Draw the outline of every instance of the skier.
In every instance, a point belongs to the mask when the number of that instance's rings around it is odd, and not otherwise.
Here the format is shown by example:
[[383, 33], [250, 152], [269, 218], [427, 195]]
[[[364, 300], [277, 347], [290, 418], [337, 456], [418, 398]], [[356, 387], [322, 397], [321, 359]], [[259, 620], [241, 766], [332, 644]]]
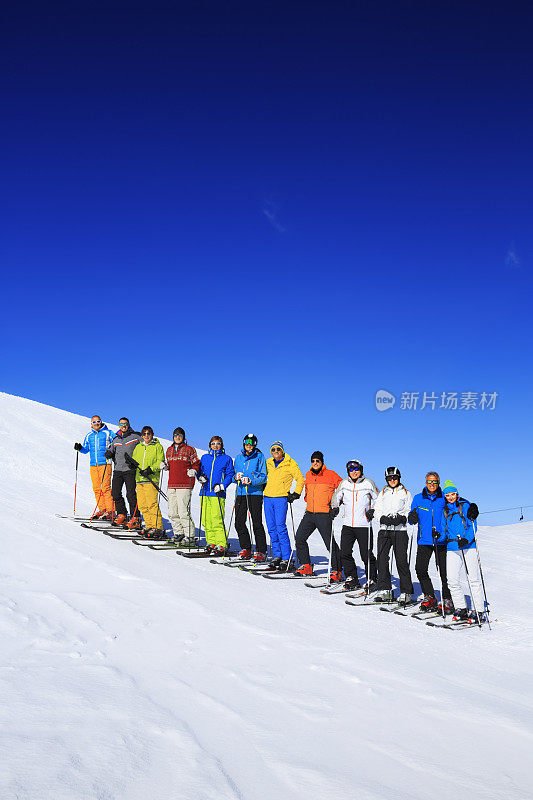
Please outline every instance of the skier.
[[[297, 463], [284, 450], [283, 444], [279, 441], [272, 443], [270, 450], [272, 457], [266, 461], [267, 473], [267, 481], [264, 493], [264, 511], [271, 542], [272, 557], [270, 563], [270, 567], [282, 570], [287, 570], [291, 556], [291, 546], [286, 523], [288, 504], [299, 498], [304, 487], [304, 478]], [[296, 481], [295, 492], [290, 491], [294, 480]]]
[[243, 439], [243, 450], [236, 456], [234, 464], [234, 480], [237, 484], [235, 503], [235, 527], [237, 531], [241, 549], [239, 556], [243, 559], [251, 558], [252, 552], [251, 538], [246, 523], [247, 512], [251, 517], [256, 547], [255, 562], [265, 561], [267, 554], [267, 542], [262, 520], [263, 493], [267, 480], [267, 470], [265, 457], [257, 447], [257, 437], [253, 434], [247, 434]]
[[91, 419], [91, 430], [86, 436], [82, 444], [77, 441], [74, 445], [74, 449], [82, 453], [90, 453], [90, 472], [94, 494], [99, 511], [93, 518], [97, 519], [112, 519], [114, 512], [114, 506], [111, 491], [111, 481], [112, 465], [107, 463], [105, 454], [114, 435], [102, 421], [100, 415], [94, 415]]
[[[477, 526], [474, 522], [479, 514], [477, 505], [459, 497], [458, 489], [452, 481], [446, 481], [443, 490], [445, 501], [441, 519], [441, 528], [447, 540], [447, 565], [448, 581], [455, 610], [453, 620], [470, 622], [485, 621], [485, 601], [477, 554], [475, 535]], [[466, 570], [471, 592], [472, 609], [468, 610], [463, 589], [461, 585], [461, 572]]]
[[386, 602], [393, 599], [393, 595], [389, 565], [389, 551], [393, 548], [400, 580], [400, 594], [397, 602], [406, 604], [412, 601], [413, 589], [407, 552], [408, 548], [407, 517], [411, 506], [412, 498], [410, 493], [401, 482], [401, 473], [397, 467], [388, 467], [385, 471], [386, 485], [377, 497], [371, 517], [375, 517], [379, 521], [380, 529], [378, 535], [378, 591], [374, 598], [375, 602]]
[[195, 540], [195, 527], [190, 514], [191, 496], [196, 477], [200, 468], [200, 460], [194, 447], [187, 444], [184, 429], [178, 426], [173, 433], [173, 444], [166, 450], [166, 458], [169, 470], [168, 487], [168, 512], [173, 531], [172, 540], [182, 540], [184, 544], [193, 545]]
[[198, 479], [202, 486], [200, 493], [201, 497], [201, 522], [205, 531], [207, 550], [221, 555], [226, 552], [228, 545], [224, 521], [226, 490], [233, 480], [234, 473], [233, 462], [230, 456], [225, 454], [222, 437], [216, 435], [211, 437], [209, 444], [209, 452], [201, 457]]
[[[437, 472], [433, 471], [426, 474], [426, 487], [414, 497], [411, 506], [411, 510], [408, 516], [408, 522], [413, 525], [418, 524], [417, 543], [417, 552], [415, 566], [416, 573], [419, 580], [424, 597], [420, 605], [420, 611], [431, 611], [444, 608], [444, 615], [453, 613], [453, 605], [447, 581], [446, 562], [447, 549], [445, 536], [441, 531], [441, 519], [445, 501], [440, 485], [440, 478]], [[432, 582], [429, 576], [428, 569], [432, 554], [435, 554], [442, 587], [442, 603], [438, 604]]]
[[296, 532], [296, 550], [300, 567], [295, 571], [295, 575], [314, 575], [307, 542], [313, 532], [318, 528], [328, 552], [331, 546], [331, 565], [330, 582], [342, 582], [341, 560], [339, 548], [332, 534], [333, 519], [339, 514], [339, 508], [335, 504], [334, 494], [342, 479], [335, 471], [327, 469], [324, 464], [324, 457], [321, 451], [314, 451], [311, 457], [311, 468], [305, 476], [305, 497], [307, 508]]
[[123, 416], [119, 421], [119, 430], [114, 438], [110, 443], [105, 453], [106, 459], [111, 460], [114, 464], [111, 488], [112, 496], [115, 504], [116, 514], [114, 521], [116, 525], [123, 525], [127, 520], [125, 502], [122, 495], [122, 488], [125, 484], [130, 514], [130, 528], [140, 528], [140, 517], [137, 505], [135, 471], [126, 463], [125, 454], [132, 456], [135, 447], [141, 440], [141, 434], [131, 429], [129, 419]]
[[360, 587], [356, 566], [353, 556], [353, 548], [356, 541], [358, 542], [360, 555], [365, 567], [367, 583], [366, 587], [369, 592], [374, 590], [377, 575], [376, 560], [372, 550], [372, 529], [368, 522], [373, 502], [378, 494], [378, 490], [374, 482], [363, 474], [363, 464], [359, 461], [354, 459], [347, 462], [346, 466], [348, 478], [343, 480], [337, 489], [335, 501], [337, 505], [343, 509], [343, 523], [340, 548], [343, 568], [346, 580], [345, 588], [351, 591]]
[[159, 506], [159, 496], [157, 487], [159, 483], [161, 469], [165, 469], [164, 453], [163, 448], [158, 439], [154, 437], [152, 426], [144, 426], [141, 431], [142, 441], [135, 448], [131, 457], [126, 454], [125, 459], [129, 466], [136, 467], [136, 476], [138, 507], [143, 517], [145, 527], [143, 533], [147, 538], [161, 539], [165, 538], [162, 515]]

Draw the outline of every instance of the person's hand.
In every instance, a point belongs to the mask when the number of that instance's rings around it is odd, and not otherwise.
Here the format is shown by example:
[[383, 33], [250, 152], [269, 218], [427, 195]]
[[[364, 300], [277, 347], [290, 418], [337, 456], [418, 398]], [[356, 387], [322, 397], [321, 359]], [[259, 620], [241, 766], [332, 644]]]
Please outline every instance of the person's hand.
[[374, 516], [374, 509], [370, 508], [365, 510], [365, 515], [368, 522], [372, 521]]
[[140, 474], [144, 477], [147, 478], [153, 473], [152, 469], [148, 466], [147, 467], [143, 469], [139, 469]]
[[457, 540], [458, 544], [461, 549], [468, 545], [470, 543], [469, 542], [466, 538], [462, 537], [458, 537]]
[[188, 477], [192, 477], [190, 478], [196, 477], [196, 470], [192, 469], [194, 468], [189, 468], [186, 473]]
[[77, 441], [74, 445], [74, 450], [79, 451], [83, 450], [82, 449], [82, 444], [78, 442]]
[[168, 470], [169, 468], [166, 462], [162, 461], [159, 466], [160, 470], [163, 471]]
[[201, 474], [197, 477], [198, 480], [201, 484], [205, 484], [207, 482], [207, 478], [205, 475]]
[[113, 450], [108, 448], [105, 452], [104, 455], [107, 460], [111, 460], [114, 459], [114, 452]]
[[249, 477], [245, 476], [244, 475], [241, 479], [242, 484], [245, 485], [249, 485], [251, 484], [251, 480]]
[[385, 515], [380, 518], [380, 524], [384, 526], [390, 526], [393, 524], [392, 519], [390, 516]]
[[296, 492], [289, 492], [287, 496], [288, 502], [291, 504], [296, 500], [300, 498], [300, 494]]
[[478, 507], [476, 503], [471, 503], [468, 509], [467, 514], [467, 518], [471, 520], [475, 520], [479, 516], [479, 512]]
[[411, 510], [407, 518], [408, 522], [413, 525], [418, 523], [419, 522], [419, 518], [418, 513], [416, 509], [412, 509], [414, 510]]
[[235, 476], [235, 481], [238, 482], [242, 481], [243, 477], [243, 473], [242, 472], [238, 472]]
[[339, 514], [339, 510], [341, 510], [337, 507], [333, 507], [335, 508], [330, 508], [329, 513], [331, 519], [334, 520], [337, 516]]
[[213, 492], [218, 495], [219, 494], [224, 492], [225, 490], [223, 484], [216, 484], [213, 488]]

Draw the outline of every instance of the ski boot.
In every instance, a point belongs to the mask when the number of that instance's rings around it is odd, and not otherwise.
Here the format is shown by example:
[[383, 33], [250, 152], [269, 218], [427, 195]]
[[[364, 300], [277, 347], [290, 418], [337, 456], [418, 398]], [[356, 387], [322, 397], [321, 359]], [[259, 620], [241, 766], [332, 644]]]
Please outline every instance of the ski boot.
[[139, 517], [135, 515], [130, 521], [127, 526], [129, 528], [133, 530], [140, 530], [141, 528], [141, 522]]
[[251, 558], [252, 554], [252, 550], [244, 548], [239, 552], [238, 557], [243, 560], [247, 560]]
[[111, 521], [111, 515], [105, 509], [104, 511], [100, 511], [92, 518], [101, 521]]
[[207, 543], [205, 547], [205, 552], [209, 553], [213, 553], [213, 552], [215, 549], [216, 545], [215, 545], [211, 543]]
[[115, 526], [122, 527], [124, 526], [126, 522], [126, 518], [125, 514], [118, 514], [113, 521], [113, 525]]
[[261, 563], [266, 562], [267, 558], [267, 554], [259, 551], [255, 553], [254, 558], [254, 562], [257, 563]]
[[[451, 599], [445, 598], [444, 601], [444, 615], [448, 616], [454, 614], [454, 608], [453, 603]], [[443, 604], [442, 602], [438, 604], [438, 610], [441, 615], [443, 614]]]
[[212, 555], [219, 557], [227, 555], [228, 550], [225, 546], [221, 545], [216, 545], [212, 550]]
[[437, 601], [435, 597], [430, 595], [426, 595], [420, 604], [419, 609], [420, 613], [421, 612], [437, 611]]
[[344, 585], [344, 589], [348, 591], [353, 591], [361, 588], [358, 578], [354, 576], [348, 576], [345, 581]]
[[306, 576], [306, 577], [314, 575], [313, 568], [311, 564], [302, 564], [299, 568], [295, 570], [294, 574], [301, 577]]
[[280, 565], [282, 561], [281, 557], [275, 557], [270, 560], [270, 561], [268, 565], [268, 570], [278, 570]]
[[293, 572], [295, 568], [295, 563], [291, 560], [289, 561], [281, 559], [279, 563], [277, 570], [279, 572]]
[[402, 592], [397, 599], [397, 603], [404, 605], [408, 605], [412, 603], [413, 597], [411, 593], [406, 592]]
[[332, 571], [330, 574], [330, 578], [329, 580], [330, 584], [342, 583], [343, 579], [342, 571]]
[[455, 609], [453, 617], [453, 622], [467, 622], [469, 617], [469, 612], [467, 608]]
[[394, 595], [392, 589], [388, 590], [379, 590], [372, 600], [377, 603], [384, 603], [392, 601], [394, 599]]

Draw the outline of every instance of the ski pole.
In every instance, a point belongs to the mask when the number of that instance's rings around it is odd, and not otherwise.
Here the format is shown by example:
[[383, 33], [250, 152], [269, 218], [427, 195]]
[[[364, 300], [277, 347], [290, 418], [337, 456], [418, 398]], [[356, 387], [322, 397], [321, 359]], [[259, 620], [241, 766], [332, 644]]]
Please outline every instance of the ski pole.
[[[156, 519], [156, 523], [155, 527], [158, 531], [159, 530], [158, 525], [158, 521], [160, 513], [162, 518], [162, 514], [160, 508], [159, 503], [158, 501]], [[162, 470], [160, 471], [159, 482], [159, 487], [155, 486], [155, 483], [152, 482], [155, 487], [162, 496], [164, 496], [160, 488], [162, 483]], [[162, 520], [162, 529], [163, 527], [163, 518]]]
[[248, 490], [248, 484], [245, 485], [246, 500], [247, 508], [247, 512], [250, 528], [250, 540], [253, 553], [256, 548], [255, 536], [254, 534], [251, 514], [250, 512]]
[[477, 545], [476, 528], [476, 523], [472, 521], [473, 525], [474, 541], [476, 552], [479, 571], [481, 579], [484, 596], [486, 618], [488, 625], [490, 631], [491, 629], [489, 614], [489, 605], [485, 585], [479, 552]]
[[79, 451], [77, 449], [76, 453], [75, 470], [75, 475], [74, 498], [74, 503], [73, 514], [75, 517], [76, 511], [75, 512], [76, 507], [77, 485], [78, 471], [78, 469]]
[[289, 505], [291, 516], [293, 532], [293, 538], [294, 544], [292, 545], [289, 560], [287, 564], [286, 571], [290, 571], [289, 570], [291, 566], [293, 557], [293, 553], [295, 553], [296, 541], [296, 537], [294, 520], [292, 506], [290, 502]]
[[[332, 558], [333, 536], [333, 518], [331, 518], [331, 530], [329, 548], [328, 567], [327, 584], [328, 589], [331, 584], [331, 574]], [[331, 512], [331, 505], [330, 510]]]
[[370, 562], [371, 560], [370, 555], [373, 542], [372, 541], [372, 522], [367, 520], [367, 552], [366, 575], [366, 582], [367, 584], [366, 589], [365, 596], [368, 597], [370, 590]]
[[[202, 522], [203, 514], [203, 508], [204, 494], [201, 494], [200, 511], [200, 516], [198, 532], [198, 541], [200, 545], [201, 537]], [[207, 534], [206, 536], [206, 544], [207, 542]], [[203, 488], [202, 486], [202, 490], [203, 492]]]
[[225, 524], [224, 515], [222, 510], [221, 499], [219, 495], [218, 493], [217, 495], [222, 523], [224, 531], [226, 547], [227, 552], [229, 548], [229, 544], [228, 533], [226, 529]]

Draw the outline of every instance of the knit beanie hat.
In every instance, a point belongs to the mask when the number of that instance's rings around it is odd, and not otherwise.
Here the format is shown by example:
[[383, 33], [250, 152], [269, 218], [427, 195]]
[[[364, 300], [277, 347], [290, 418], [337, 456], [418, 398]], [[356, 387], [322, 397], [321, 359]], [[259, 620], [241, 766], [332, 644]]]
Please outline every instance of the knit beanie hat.
[[314, 451], [311, 456], [311, 461], [314, 459], [319, 459], [323, 464], [324, 462], [324, 457], [322, 452], [320, 451]]
[[173, 437], [178, 434], [183, 436], [184, 440], [185, 438], [185, 432], [183, 428], [182, 427], [178, 427], [174, 429], [173, 433]]
[[276, 441], [274, 442], [273, 442], [270, 449], [272, 450], [273, 447], [280, 447], [283, 453], [284, 451], [284, 447], [281, 441]]
[[452, 481], [448, 480], [446, 480], [444, 486], [442, 490], [443, 494], [444, 495], [452, 493], [456, 493], [459, 494], [458, 490], [454, 483]]

